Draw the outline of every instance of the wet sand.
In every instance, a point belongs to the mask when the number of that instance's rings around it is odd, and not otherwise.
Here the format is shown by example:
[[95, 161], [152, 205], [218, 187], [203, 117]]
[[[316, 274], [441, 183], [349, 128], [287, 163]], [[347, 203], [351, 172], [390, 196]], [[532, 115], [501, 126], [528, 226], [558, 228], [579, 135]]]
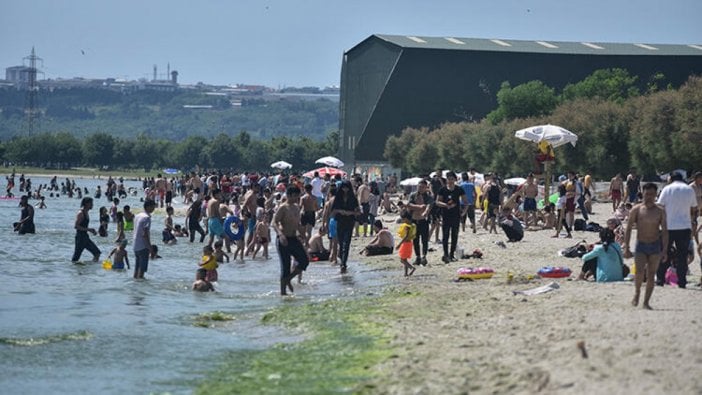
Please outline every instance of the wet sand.
[[[397, 255], [363, 259], [367, 264], [397, 272], [396, 281], [391, 287], [411, 296], [396, 299], [394, 308], [398, 312], [392, 319], [371, 317], [386, 324], [393, 337], [392, 344], [399, 352], [376, 368], [380, 377], [374, 385], [378, 393], [536, 393], [696, 393], [702, 393], [702, 335], [700, 329], [702, 318], [699, 257], [690, 266], [689, 286], [687, 290], [670, 287], [656, 287], [651, 302], [654, 312], [630, 305], [634, 290], [633, 282], [601, 283], [574, 281], [580, 270], [581, 260], [557, 256], [558, 251], [582, 239], [592, 242], [599, 240], [596, 232], [573, 232], [574, 239], [552, 239], [553, 230], [527, 231], [523, 241], [500, 247], [494, 242], [507, 240], [502, 233], [490, 235], [480, 228], [477, 234], [460, 233], [459, 244], [467, 253], [479, 247], [485, 255], [482, 260], [464, 259], [448, 264], [441, 263], [441, 246], [430, 242], [429, 266], [419, 268], [411, 278], [404, 278]], [[457, 268], [471, 266], [490, 266], [497, 272], [493, 279], [455, 282]], [[545, 265], [569, 266], [574, 272], [570, 279], [527, 279]], [[551, 292], [532, 296], [514, 295], [511, 291], [529, 289], [547, 284], [555, 280], [561, 287]], [[592, 221], [604, 225], [611, 209], [608, 204], [595, 204]], [[352, 240], [353, 254], [357, 254], [366, 242], [363, 237]], [[515, 273], [511, 282], [508, 278], [508, 271]], [[631, 267], [633, 260], [629, 259], [624, 261]]]

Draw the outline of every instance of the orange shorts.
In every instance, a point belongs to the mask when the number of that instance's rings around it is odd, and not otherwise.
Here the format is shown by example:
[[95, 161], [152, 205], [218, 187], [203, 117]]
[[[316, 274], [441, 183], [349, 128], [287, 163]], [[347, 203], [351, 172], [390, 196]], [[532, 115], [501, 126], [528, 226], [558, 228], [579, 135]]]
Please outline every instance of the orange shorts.
[[413, 249], [413, 243], [409, 241], [404, 241], [400, 246], [398, 250], [398, 254], [401, 259], [410, 259], [412, 255]]

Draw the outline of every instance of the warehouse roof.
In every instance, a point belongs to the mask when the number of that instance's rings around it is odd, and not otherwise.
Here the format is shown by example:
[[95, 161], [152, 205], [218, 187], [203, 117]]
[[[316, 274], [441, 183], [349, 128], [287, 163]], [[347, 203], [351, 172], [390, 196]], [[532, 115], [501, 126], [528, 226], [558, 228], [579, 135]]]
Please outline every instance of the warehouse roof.
[[547, 41], [537, 41], [502, 39], [486, 39], [472, 38], [387, 35], [378, 34], [372, 36], [389, 43], [404, 48], [480, 51], [518, 52], [525, 53], [581, 54], [588, 55], [646, 55], [702, 56], [702, 45], [627, 43], [575, 42]]

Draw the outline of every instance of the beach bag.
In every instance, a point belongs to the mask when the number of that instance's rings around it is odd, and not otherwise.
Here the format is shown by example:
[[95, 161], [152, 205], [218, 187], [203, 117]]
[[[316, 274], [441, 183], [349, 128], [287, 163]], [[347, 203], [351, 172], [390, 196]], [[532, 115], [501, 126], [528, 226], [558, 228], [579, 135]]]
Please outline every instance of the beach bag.
[[599, 224], [594, 222], [589, 222], [591, 223], [588, 223], [585, 230], [587, 231], [594, 232], [599, 232], [603, 229], [602, 228]]
[[584, 231], [586, 230], [586, 226], [587, 224], [585, 220], [580, 218], [575, 220], [573, 229], [576, 231]]
[[678, 282], [678, 278], [676, 269], [672, 266], [671, 266], [666, 270], [665, 277], [665, 283], [673, 286], [677, 286]]
[[562, 251], [562, 256], [570, 258], [580, 258], [587, 253], [588, 247], [580, 242], [575, 245], [567, 248]]

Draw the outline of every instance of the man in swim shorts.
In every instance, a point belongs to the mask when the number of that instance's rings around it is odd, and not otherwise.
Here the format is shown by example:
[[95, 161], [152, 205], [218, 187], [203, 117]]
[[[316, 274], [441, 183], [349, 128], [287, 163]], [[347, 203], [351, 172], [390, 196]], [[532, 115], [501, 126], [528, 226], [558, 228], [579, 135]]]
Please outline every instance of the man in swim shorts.
[[208, 246], [212, 247], [215, 237], [219, 237], [221, 239], [224, 233], [223, 223], [220, 214], [220, 206], [221, 192], [217, 187], [211, 191], [211, 197], [207, 204], [208, 227], [209, 239]]
[[304, 186], [305, 193], [300, 200], [303, 212], [301, 218], [302, 225], [305, 229], [305, 244], [307, 245], [312, 235], [312, 230], [316, 221], [316, 213], [318, 209], [318, 205], [316, 197], [312, 193], [313, 186], [310, 183]]
[[[308, 255], [301, 241], [304, 231], [300, 221], [300, 209], [299, 205], [300, 191], [296, 186], [289, 186], [286, 192], [287, 200], [279, 208], [274, 217], [273, 226], [277, 236], [277, 248], [280, 260], [281, 269], [280, 284], [281, 295], [285, 295], [288, 287], [292, 293], [293, 289], [291, 284], [291, 280], [306, 269], [309, 263]], [[294, 257], [297, 263], [291, 273], [291, 258]]]
[[622, 198], [622, 192], [624, 185], [621, 175], [621, 173], [617, 173], [616, 176], [611, 179], [609, 193], [611, 200], [612, 198], [613, 212], [615, 212], [620, 205]]
[[527, 227], [529, 227], [533, 220], [533, 225], [536, 226], [537, 220], [537, 205], [536, 198], [538, 194], [538, 187], [534, 181], [534, 177], [533, 173], [529, 173], [526, 179], [526, 181], [522, 186], [522, 191], [524, 198], [523, 206], [525, 214], [525, 222]]
[[[652, 309], [649, 302], [655, 285], [654, 280], [660, 261], [666, 259], [666, 251], [663, 247], [668, 245], [668, 236], [666, 218], [666, 212], [656, 204], [655, 200], [657, 192], [657, 185], [648, 182], [643, 188], [643, 202], [633, 207], [629, 215], [625, 235], [623, 249], [623, 256], [627, 258], [634, 257], [636, 266], [635, 283], [635, 292], [632, 305], [637, 306], [639, 302], [640, 290], [644, 277], [647, 279], [643, 305], [644, 309]], [[637, 243], [634, 255], [630, 250], [629, 245], [632, 229], [635, 225], [637, 230]]]

